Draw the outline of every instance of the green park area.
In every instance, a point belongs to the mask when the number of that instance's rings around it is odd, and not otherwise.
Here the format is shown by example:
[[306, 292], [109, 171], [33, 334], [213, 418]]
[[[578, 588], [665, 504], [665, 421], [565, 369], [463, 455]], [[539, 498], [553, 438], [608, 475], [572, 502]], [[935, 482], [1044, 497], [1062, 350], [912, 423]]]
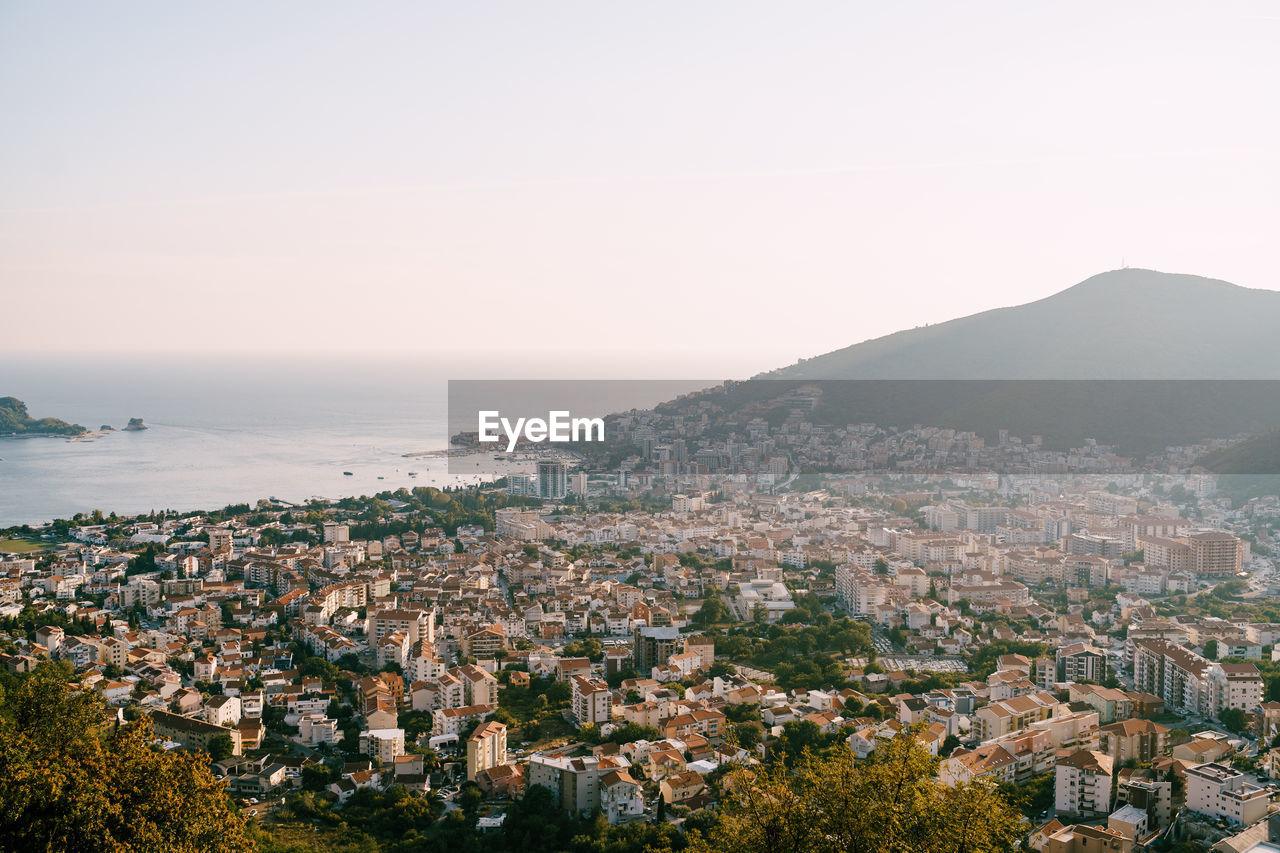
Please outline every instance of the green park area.
[[12, 539], [0, 538], [0, 553], [13, 553], [17, 554], [30, 552], [42, 549], [44, 546], [41, 544], [22, 539]]

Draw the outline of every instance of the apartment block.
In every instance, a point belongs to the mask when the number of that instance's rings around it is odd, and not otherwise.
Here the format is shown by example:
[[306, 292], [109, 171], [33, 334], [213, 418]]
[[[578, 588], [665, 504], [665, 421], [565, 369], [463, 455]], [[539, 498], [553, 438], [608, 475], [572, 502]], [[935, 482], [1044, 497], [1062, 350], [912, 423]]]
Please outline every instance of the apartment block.
[[1108, 664], [1105, 652], [1091, 645], [1084, 643], [1074, 643], [1058, 649], [1056, 657], [1059, 681], [1067, 681], [1080, 682], [1087, 681], [1097, 684], [1103, 684], [1108, 676]]
[[1096, 751], [1081, 750], [1058, 759], [1055, 765], [1055, 806], [1059, 814], [1091, 818], [1104, 816], [1110, 813], [1113, 763], [1110, 756]]
[[1250, 825], [1266, 816], [1272, 788], [1262, 787], [1248, 780], [1245, 774], [1226, 765], [1217, 763], [1209, 763], [1186, 769], [1186, 807], [1213, 818], [1221, 818], [1235, 825]]
[[636, 670], [642, 673], [649, 673], [654, 666], [664, 665], [670, 657], [680, 649], [679, 631], [672, 627], [657, 627], [641, 626], [636, 629], [634, 636], [633, 656]]
[[601, 725], [611, 720], [612, 694], [606, 683], [597, 677], [587, 677], [575, 675], [570, 678], [571, 696], [571, 709], [579, 726], [592, 725]]
[[1060, 704], [1052, 694], [1040, 692], [993, 702], [979, 709], [973, 717], [974, 729], [981, 741], [989, 741], [1025, 729], [1033, 723], [1048, 719], [1053, 716]]
[[359, 736], [359, 746], [361, 752], [373, 758], [377, 758], [385, 764], [394, 764], [396, 757], [405, 754], [404, 739], [405, 733], [403, 729], [396, 728], [374, 729], [361, 732]]
[[397, 631], [405, 632], [409, 647], [422, 640], [430, 644], [435, 642], [435, 607], [421, 610], [370, 610], [366, 620], [366, 634], [370, 645], [375, 647], [386, 636]]
[[1111, 757], [1117, 765], [1130, 760], [1149, 762], [1167, 754], [1169, 750], [1168, 728], [1146, 719], [1130, 719], [1103, 726], [1101, 730], [1100, 750]]
[[199, 749], [207, 751], [212, 740], [222, 735], [230, 736], [233, 744], [233, 754], [240, 755], [242, 750], [242, 742], [238, 730], [234, 728], [225, 728], [219, 725], [197, 719], [159, 710], [151, 711], [152, 720], [157, 736], [180, 743], [185, 749]]
[[532, 755], [529, 760], [527, 780], [529, 785], [540, 785], [550, 790], [557, 805], [566, 812], [583, 816], [592, 815], [601, 808], [600, 785], [601, 777], [614, 770], [629, 770], [630, 764], [625, 758], [619, 756], [585, 757], [572, 758], [552, 753]]
[[503, 765], [507, 763], [507, 727], [500, 722], [492, 721], [479, 725], [468, 739], [467, 746], [467, 780], [474, 781], [481, 772]]

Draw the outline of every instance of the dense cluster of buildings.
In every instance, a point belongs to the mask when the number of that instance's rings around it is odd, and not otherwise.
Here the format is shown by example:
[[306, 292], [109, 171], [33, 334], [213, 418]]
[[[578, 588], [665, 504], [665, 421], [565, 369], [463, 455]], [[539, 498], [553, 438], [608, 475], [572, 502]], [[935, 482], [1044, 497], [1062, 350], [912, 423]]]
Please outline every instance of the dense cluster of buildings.
[[[540, 465], [536, 478], [508, 481], [507, 489], [549, 504], [498, 509], [489, 525], [431, 526], [394, 495], [383, 518], [358, 520], [360, 510], [325, 506], [321, 523], [269, 504], [237, 518], [167, 517], [77, 527], [76, 540], [41, 555], [0, 561], [0, 612], [36, 627], [4, 637], [3, 665], [20, 672], [47, 658], [69, 661], [80, 685], [119, 707], [150, 715], [158, 738], [172, 747], [227, 751], [218, 764], [237, 792], [260, 796], [298, 786], [303, 766], [329, 756], [338, 776], [327, 791], [339, 804], [361, 787], [401, 785], [420, 792], [448, 781], [448, 764], [492, 797], [516, 796], [529, 785], [546, 786], [561, 809], [623, 822], [653, 815], [656, 803], [695, 808], [715, 803], [717, 768], [762, 763], [791, 723], [810, 724], [866, 759], [888, 739], [913, 736], [939, 761], [938, 777], [949, 786], [986, 779], [1020, 785], [1052, 776], [1053, 815], [1032, 834], [1038, 850], [1138, 850], [1189, 822], [1245, 828], [1266, 821], [1272, 790], [1241, 766], [1278, 761], [1265, 742], [1280, 730], [1280, 713], [1257, 666], [1280, 638], [1280, 626], [1249, 617], [1170, 613], [1162, 604], [1174, 596], [1196, 596], [1271, 564], [1254, 553], [1249, 514], [1213, 500], [1212, 482], [1194, 474], [1181, 507], [1166, 500], [1162, 476], [1128, 474], [1110, 449], [1094, 446], [1063, 454], [1004, 435], [991, 447], [972, 434], [923, 428], [894, 432], [863, 425], [834, 429], [802, 420], [812, 403], [799, 392], [785, 402], [796, 416], [781, 424], [747, 421], [732, 438], [699, 438], [707, 418], [631, 414], [617, 424], [637, 451], [621, 470], [592, 479], [554, 459]], [[723, 602], [727, 621], [788, 631], [814, 617], [813, 604], [871, 625], [879, 660], [864, 651], [843, 659], [844, 679], [817, 689], [783, 689], [767, 671], [717, 662], [715, 642], [696, 628], [696, 613], [713, 596]], [[563, 685], [562, 722], [584, 734], [538, 743], [505, 695], [535, 680]], [[660, 509], [608, 512], [553, 503], [594, 490], [662, 500]], [[969, 671], [977, 653], [996, 642], [1037, 643], [1042, 653], [999, 655], [990, 671]], [[801, 470], [822, 459], [838, 468], [810, 490], [784, 490]], [[903, 690], [930, 673], [949, 674], [943, 688]], [[354, 538], [362, 523], [401, 532]], [[618, 744], [609, 736], [629, 725], [645, 732]], [[1240, 737], [1238, 729], [1263, 737], [1261, 749]], [[741, 743], [744, 719], [757, 734]]]

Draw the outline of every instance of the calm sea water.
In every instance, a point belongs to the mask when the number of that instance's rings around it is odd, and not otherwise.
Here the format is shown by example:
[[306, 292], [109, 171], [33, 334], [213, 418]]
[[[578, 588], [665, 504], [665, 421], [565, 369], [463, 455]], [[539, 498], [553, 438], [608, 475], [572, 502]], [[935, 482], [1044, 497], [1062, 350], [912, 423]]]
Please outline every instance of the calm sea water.
[[186, 362], [163, 359], [87, 359], [27, 360], [7, 358], [0, 364], [0, 395], [22, 398], [34, 417], [54, 416], [95, 429], [106, 423], [119, 429], [132, 417], [142, 417], [150, 429], [138, 433], [115, 432], [80, 442], [51, 437], [0, 440], [0, 526], [44, 521], [94, 509], [130, 513], [157, 509], [194, 510], [273, 496], [295, 502], [314, 496], [333, 498], [417, 485], [446, 485], [474, 478], [448, 474], [444, 457], [405, 458], [403, 454], [445, 448], [445, 375], [430, 365], [281, 361]]
[[493, 451], [451, 460], [441, 455], [405, 457], [448, 447], [448, 380], [558, 374], [571, 382], [497, 382], [502, 393], [469, 398], [461, 391], [458, 407], [467, 417], [451, 431], [471, 427], [477, 400], [487, 400], [480, 408], [532, 407], [530, 413], [562, 408], [593, 416], [659, 402], [713, 384], [713, 380], [651, 379], [656, 374], [679, 375], [688, 367], [681, 358], [664, 365], [653, 357], [611, 363], [578, 355], [560, 363], [479, 354], [455, 360], [344, 358], [240, 358], [216, 360], [149, 357], [91, 357], [25, 358], [0, 354], [0, 395], [23, 399], [33, 417], [55, 417], [96, 430], [105, 423], [119, 430], [133, 417], [141, 417], [150, 428], [141, 432], [115, 432], [73, 442], [60, 437], [0, 438], [0, 527], [39, 523], [97, 509], [125, 514], [165, 509], [184, 511], [215, 508], [270, 497], [298, 503], [311, 497], [336, 498], [415, 486], [473, 484], [515, 471], [532, 472], [537, 462], [528, 456], [497, 460]]

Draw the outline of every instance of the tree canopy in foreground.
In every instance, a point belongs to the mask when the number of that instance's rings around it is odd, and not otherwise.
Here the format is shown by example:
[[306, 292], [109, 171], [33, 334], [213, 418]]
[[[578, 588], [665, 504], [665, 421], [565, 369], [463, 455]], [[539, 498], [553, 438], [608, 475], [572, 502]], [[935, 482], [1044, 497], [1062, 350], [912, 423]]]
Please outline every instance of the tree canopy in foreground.
[[158, 749], [148, 717], [118, 725], [97, 693], [71, 690], [60, 667], [45, 663], [27, 677], [8, 683], [8, 691], [0, 694], [0, 835], [7, 850], [54, 850], [173, 853], [252, 850], [254, 846], [226, 794], [224, 784], [212, 778], [204, 754]]
[[719, 821], [705, 839], [695, 839], [695, 851], [751, 850], [763, 853], [985, 853], [1010, 850], [1023, 831], [1023, 819], [993, 786], [982, 780], [950, 788], [935, 780], [935, 761], [913, 736], [903, 735], [879, 746], [869, 759], [857, 762], [850, 750], [837, 750], [824, 758], [805, 757], [790, 770], [780, 763], [759, 771], [740, 769], [727, 776]]

